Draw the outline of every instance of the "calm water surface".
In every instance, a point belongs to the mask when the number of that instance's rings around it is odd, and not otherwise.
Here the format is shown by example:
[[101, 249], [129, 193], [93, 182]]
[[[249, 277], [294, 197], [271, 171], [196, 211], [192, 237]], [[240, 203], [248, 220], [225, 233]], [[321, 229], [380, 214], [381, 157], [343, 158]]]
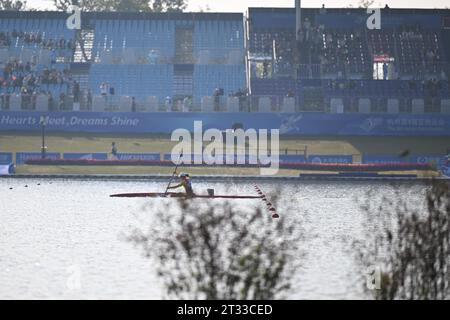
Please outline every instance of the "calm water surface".
[[[157, 206], [170, 199], [133, 199], [109, 198], [110, 194], [124, 192], [140, 192], [165, 190], [165, 182], [121, 181], [40, 180], [0, 179], [0, 299], [162, 299], [161, 286], [154, 274], [151, 262], [142, 256], [141, 251], [122, 239], [131, 226], [140, 226], [141, 221], [137, 216], [146, 218], [150, 224], [153, 218], [141, 208], [150, 200]], [[382, 183], [304, 182], [300, 183], [263, 183], [259, 186], [267, 193], [281, 188], [282, 195], [277, 209], [282, 216], [303, 227], [297, 232], [303, 232], [306, 254], [302, 259], [303, 265], [295, 279], [296, 287], [289, 295], [289, 299], [342, 299], [363, 298], [361, 284], [355, 282], [355, 275], [359, 270], [349, 250], [348, 240], [362, 236], [361, 224], [366, 214], [361, 212], [360, 203], [370, 190], [375, 192], [370, 201], [378, 201], [382, 195], [394, 196], [394, 186]], [[219, 193], [242, 194], [254, 194], [252, 185], [244, 183], [230, 184], [195, 182], [196, 191], [212, 187]], [[418, 202], [425, 186], [406, 184], [399, 186], [405, 199], [412, 202]], [[255, 200], [238, 200], [240, 206], [255, 206]], [[296, 210], [287, 208], [292, 205]]]

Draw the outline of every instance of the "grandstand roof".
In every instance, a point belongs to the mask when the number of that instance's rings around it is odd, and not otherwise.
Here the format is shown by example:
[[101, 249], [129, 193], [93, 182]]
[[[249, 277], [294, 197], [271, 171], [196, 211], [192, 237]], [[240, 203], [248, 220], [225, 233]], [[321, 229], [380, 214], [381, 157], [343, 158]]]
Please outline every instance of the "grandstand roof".
[[[388, 11], [393, 13], [414, 14], [439, 14], [447, 16], [450, 16], [450, 9], [436, 9], [422, 8], [418, 9], [410, 8], [388, 8]], [[295, 8], [277, 7], [249, 7], [248, 11], [257, 12], [263, 12], [268, 13], [272, 12], [281, 13], [290, 13], [295, 12]], [[367, 9], [365, 8], [329, 8], [325, 7], [326, 11], [332, 13], [348, 13], [346, 12], [356, 13], [358, 12], [365, 13]], [[321, 8], [302, 8], [302, 12], [313, 13], [320, 13]]]
[[[445, 28], [450, 28], [450, 9], [394, 9], [388, 8], [381, 11], [383, 16], [382, 21], [385, 27], [402, 25], [403, 24], [418, 24], [430, 28], [438, 28], [442, 26]], [[365, 25], [367, 14], [367, 8], [326, 8], [326, 14], [321, 14], [321, 8], [304, 8], [302, 11], [302, 17], [321, 22], [330, 28], [351, 27], [357, 27]], [[258, 8], [252, 7], [248, 11], [252, 28], [289, 28], [295, 25], [295, 8]]]
[[[184, 13], [178, 12], [158, 13], [136, 12], [83, 12], [82, 17], [89, 19], [121, 19], [125, 20], [129, 19], [138, 20], [155, 19], [162, 20], [233, 20], [240, 21], [244, 18], [242, 13]], [[67, 13], [54, 11], [0, 11], [0, 18], [14, 18], [37, 19], [64, 19], [69, 16]]]

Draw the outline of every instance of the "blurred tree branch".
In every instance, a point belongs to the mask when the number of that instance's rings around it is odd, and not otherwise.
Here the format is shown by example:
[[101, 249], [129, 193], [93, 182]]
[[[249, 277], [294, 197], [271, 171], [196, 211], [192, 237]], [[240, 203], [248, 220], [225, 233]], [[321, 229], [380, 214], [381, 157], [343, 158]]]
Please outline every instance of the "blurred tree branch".
[[23, 11], [27, 9], [26, 6], [26, 1], [14, 0], [0, 0], [0, 10], [9, 11]]
[[76, 5], [80, 7], [82, 11], [86, 12], [88, 11], [109, 12], [113, 11], [122, 12], [165, 12], [182, 11], [186, 9], [187, 5], [187, 0], [54, 0], [54, 6], [59, 10], [66, 11], [69, 6]]
[[229, 202], [220, 207], [210, 204], [203, 206], [195, 201], [182, 201], [172, 204], [153, 213], [156, 222], [145, 231], [140, 228], [133, 229], [127, 240], [141, 247], [146, 255], [156, 262], [157, 274], [162, 278], [168, 296], [183, 299], [272, 299], [279, 297], [291, 287], [291, 280], [298, 266], [299, 255], [298, 244], [300, 237], [295, 235], [294, 230], [299, 226], [287, 225], [284, 218], [273, 220], [269, 214], [256, 207], [253, 211], [236, 210]]
[[384, 198], [378, 206], [369, 203], [372, 197], [368, 196], [368, 203], [364, 208], [366, 217], [365, 239], [354, 243], [359, 261], [362, 265], [376, 266], [380, 268], [381, 289], [372, 292], [377, 299], [450, 299], [450, 195], [448, 182], [434, 180], [426, 191], [425, 198], [425, 211], [412, 210], [398, 190], [391, 198]]

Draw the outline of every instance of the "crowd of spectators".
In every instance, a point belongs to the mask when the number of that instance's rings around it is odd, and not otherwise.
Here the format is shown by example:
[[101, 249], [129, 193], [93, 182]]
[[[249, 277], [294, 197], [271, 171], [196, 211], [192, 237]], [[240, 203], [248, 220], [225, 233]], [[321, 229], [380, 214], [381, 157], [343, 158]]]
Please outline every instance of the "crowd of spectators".
[[6, 33], [2, 31], [0, 31], [0, 47], [9, 47], [11, 44], [11, 38], [8, 33]]
[[[18, 59], [14, 59], [0, 66], [0, 109], [9, 109], [9, 104], [11, 95], [16, 94], [20, 94], [22, 108], [31, 110], [36, 108], [37, 95], [46, 95], [48, 98], [48, 109], [53, 111], [66, 109], [68, 96], [73, 96], [73, 102], [79, 102], [82, 94], [79, 83], [73, 79], [69, 68], [60, 69], [53, 65], [47, 66], [37, 66], [35, 62], [24, 62]], [[91, 95], [90, 101], [93, 100]]]
[[434, 74], [438, 75], [441, 69], [442, 58], [441, 43], [438, 33], [432, 30], [424, 29], [418, 25], [405, 25], [394, 31], [395, 41], [397, 44], [398, 59], [400, 63], [400, 69], [405, 74], [411, 74], [419, 77], [425, 74]]
[[[296, 38], [295, 32], [290, 29], [279, 29], [257, 33], [256, 37], [259, 44], [254, 50], [260, 50], [267, 55], [272, 55], [273, 45], [275, 45], [275, 59], [273, 67], [275, 75], [292, 74], [295, 65], [321, 65], [324, 73], [334, 73], [343, 72], [345, 67], [351, 71], [357, 73], [362, 73], [364, 68], [368, 69], [369, 65], [364, 63], [368, 60], [368, 54], [367, 45], [363, 45], [364, 39], [360, 31], [356, 30], [350, 30], [347, 32], [332, 30], [326, 30], [323, 24], [316, 25], [306, 17]], [[268, 73], [263, 72], [263, 78], [267, 77]]]
[[435, 98], [441, 94], [445, 91], [450, 91], [449, 85], [447, 81], [435, 78], [426, 80], [420, 81], [409, 80], [408, 85], [410, 92], [416, 94], [422, 91], [425, 97]]
[[[317, 74], [311, 71], [311, 76], [332, 75], [343, 78], [353, 75], [368, 79], [372, 78], [373, 70], [373, 56], [387, 54], [396, 61], [396, 76], [388, 79], [405, 78], [416, 75], [420, 77], [432, 75], [439, 76], [442, 60], [442, 44], [438, 34], [432, 30], [424, 29], [417, 25], [404, 25], [399, 28], [367, 31], [356, 29], [328, 29], [323, 25], [314, 23], [306, 17], [297, 35], [290, 29], [279, 29], [255, 31], [253, 50], [257, 56], [259, 51], [274, 58], [273, 75], [282, 75], [292, 73], [295, 65], [300, 72], [306, 73], [304, 66], [320, 66], [321, 73]], [[263, 72], [262, 78], [272, 77], [270, 73]]]
[[400, 34], [400, 38], [402, 39], [409, 40], [423, 40], [423, 32], [422, 27], [421, 29], [419, 25], [403, 25], [399, 27], [398, 32]]
[[50, 85], [59, 85], [59, 90], [68, 89], [72, 83], [72, 78], [68, 69], [64, 69], [61, 71], [51, 67], [45, 67], [41, 71], [37, 71], [37, 67], [35, 63], [28, 62], [24, 63], [17, 59], [5, 64], [3, 69], [3, 73], [0, 77], [0, 92], [11, 93], [29, 93], [44, 90], [48, 91]]
[[[17, 47], [24, 48], [28, 47], [46, 49], [50, 51], [48, 58], [45, 63], [41, 61], [35, 56], [16, 58], [12, 56], [8, 55], [0, 63], [0, 91], [2, 108], [8, 105], [10, 94], [20, 94], [22, 97], [22, 106], [24, 107], [35, 105], [37, 94], [48, 94], [50, 108], [57, 109], [69, 94], [73, 94], [75, 99], [79, 99], [80, 94], [79, 85], [73, 81], [69, 69], [61, 69], [57, 64], [57, 59], [58, 55], [65, 55], [60, 50], [67, 50], [64, 52], [73, 52], [75, 47], [73, 39], [57, 38], [51, 38], [45, 32], [37, 31], [14, 31], [0, 31], [0, 48], [11, 47]], [[56, 102], [59, 97], [60, 103]]]
[[302, 29], [298, 33], [297, 37], [298, 39], [297, 44], [299, 53], [300, 53], [298, 62], [301, 64], [315, 63], [319, 63], [319, 55], [322, 54], [323, 44], [324, 38], [323, 40], [324, 29], [325, 29], [323, 25], [316, 25], [310, 22], [308, 18], [305, 18]]
[[444, 97], [449, 97], [450, 93], [450, 85], [448, 81], [435, 78], [432, 79], [419, 81], [412, 79], [408, 81], [394, 81], [389, 83], [377, 82], [376, 86], [368, 80], [329, 80], [324, 83], [324, 89], [328, 92], [339, 95], [342, 94], [349, 96], [365, 95], [375, 97], [385, 97], [394, 94], [398, 97], [410, 98], [417, 97], [429, 98]]
[[19, 31], [13, 30], [12, 32], [8, 32], [0, 31], [0, 47], [8, 47], [14, 45], [14, 41], [21, 41], [24, 45], [29, 46], [38, 46], [41, 48], [50, 50], [61, 49], [65, 50], [66, 49], [70, 50], [74, 49], [74, 43], [72, 39], [67, 40], [62, 37], [58, 39], [49, 38], [45, 38], [45, 34], [42, 32], [29, 32]]

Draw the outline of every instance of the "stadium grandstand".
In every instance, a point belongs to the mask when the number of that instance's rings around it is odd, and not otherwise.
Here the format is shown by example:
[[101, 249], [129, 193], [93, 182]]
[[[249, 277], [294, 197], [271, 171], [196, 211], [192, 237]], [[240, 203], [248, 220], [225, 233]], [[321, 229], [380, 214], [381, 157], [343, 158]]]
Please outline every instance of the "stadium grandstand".
[[139, 111], [199, 111], [203, 97], [216, 95], [220, 101], [223, 94], [230, 95], [246, 91], [246, 82], [243, 15], [239, 14], [139, 13], [84, 13], [82, 30], [70, 30], [65, 27], [67, 14], [52, 12], [0, 12], [0, 60], [2, 72], [1, 84], [2, 110], [46, 110]]
[[60, 12], [0, 12], [0, 102], [2, 111], [83, 111], [160, 112], [173, 111], [196, 112], [265, 112], [380, 113], [395, 114], [450, 113], [449, 67], [450, 63], [450, 10], [382, 9], [382, 29], [369, 30], [366, 26], [367, 14], [365, 9], [301, 9], [300, 28], [296, 29], [296, 8], [249, 8], [247, 15], [236, 13], [83, 13], [81, 30], [71, 30], [66, 27], [67, 14]]

